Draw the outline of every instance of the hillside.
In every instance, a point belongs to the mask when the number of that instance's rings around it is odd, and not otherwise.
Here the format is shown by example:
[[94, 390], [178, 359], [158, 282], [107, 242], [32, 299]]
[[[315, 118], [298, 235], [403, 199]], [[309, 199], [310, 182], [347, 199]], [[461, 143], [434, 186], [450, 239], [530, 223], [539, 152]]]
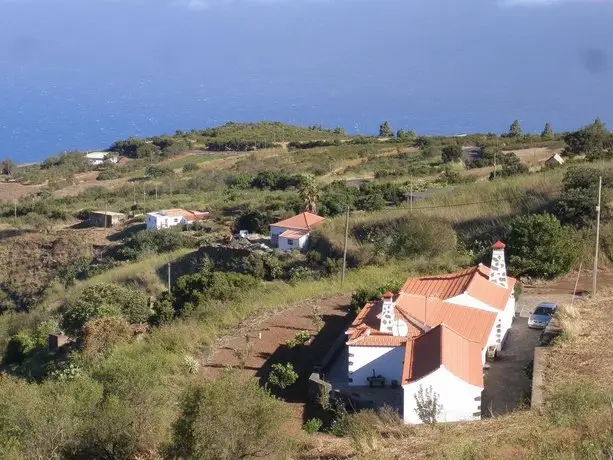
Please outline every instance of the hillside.
[[[275, 389], [276, 400], [260, 387], [268, 382], [270, 365], [279, 363], [291, 341], [307, 330], [332, 338], [341, 321], [346, 321], [366, 300], [398, 285], [406, 276], [449, 272], [485, 260], [492, 241], [500, 238], [510, 242], [509, 268], [527, 283], [539, 278], [552, 279], [592, 264], [596, 191], [594, 185], [602, 175], [604, 204], [613, 200], [613, 162], [607, 149], [596, 158], [590, 145], [575, 153], [567, 135], [515, 137], [477, 134], [460, 138], [413, 136], [374, 138], [348, 136], [340, 131], [262, 123], [232, 124], [210, 130], [116, 142], [110, 149], [120, 157], [117, 164], [88, 165], [77, 152], [52, 158], [38, 165], [7, 171], [5, 187], [31, 191], [18, 200], [0, 205], [0, 258], [5, 268], [0, 274], [0, 345], [3, 350], [0, 381], [0, 458], [157, 458], [163, 455], [209, 457], [177, 452], [197, 438], [223, 440], [211, 458], [255, 457], [285, 457], [326, 458], [374, 452], [393, 457], [400, 449], [420, 455], [479, 458], [453, 436], [466, 440], [496, 439], [485, 458], [495, 458], [508, 440], [494, 437], [500, 426], [512, 438], [541, 425], [542, 417], [526, 411], [476, 424], [438, 425], [429, 429], [407, 429], [367, 413], [351, 417], [362, 431], [307, 435], [299, 427], [307, 416], [302, 389], [315, 356], [294, 363], [301, 373], [294, 389]], [[269, 250], [232, 237], [239, 229], [263, 235], [259, 242], [267, 242], [269, 224], [300, 212], [313, 203], [326, 222], [312, 233], [307, 252]], [[170, 208], [210, 211], [210, 218], [185, 228], [146, 232], [143, 213]], [[613, 225], [609, 205], [603, 207], [601, 233], [601, 269], [607, 271], [613, 257]], [[549, 448], [544, 440], [568, 434], [572, 450], [587, 437], [591, 424], [583, 431], [544, 425], [533, 449]], [[127, 219], [113, 228], [91, 228], [86, 220], [92, 210], [125, 212]], [[284, 330], [259, 350], [256, 361], [249, 361], [257, 331], [242, 334], [263, 321], [271, 321], [270, 330]], [[592, 319], [583, 315], [573, 323], [551, 356], [559, 362], [582, 336], [576, 327]], [[194, 438], [180, 422], [190, 415], [235, 437], [202, 432]], [[346, 211], [350, 210], [346, 278], [341, 282]], [[63, 333], [71, 340], [60, 350], [49, 350], [48, 335]], [[544, 160], [564, 148], [565, 165], [544, 168]], [[225, 353], [211, 373], [211, 355], [221, 348]], [[300, 321], [290, 324], [289, 308], [300, 309]], [[228, 364], [258, 377], [258, 385]], [[334, 420], [328, 420], [321, 430], [334, 433]], [[223, 348], [224, 340], [232, 340], [233, 348]], [[49, 406], [62, 408], [50, 415]]]

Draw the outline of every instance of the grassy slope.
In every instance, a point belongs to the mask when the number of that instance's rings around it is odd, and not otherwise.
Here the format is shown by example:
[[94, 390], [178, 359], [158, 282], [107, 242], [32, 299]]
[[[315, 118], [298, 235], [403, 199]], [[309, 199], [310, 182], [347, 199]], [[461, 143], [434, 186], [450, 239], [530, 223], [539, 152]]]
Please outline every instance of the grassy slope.
[[361, 458], [409, 458], [416, 459], [435, 458], [458, 459], [560, 459], [609, 458], [613, 449], [613, 414], [610, 403], [610, 396], [613, 392], [613, 356], [609, 351], [613, 345], [613, 337], [610, 333], [610, 312], [611, 294], [605, 294], [594, 300], [575, 303], [575, 308], [563, 307], [563, 322], [566, 326], [563, 338], [547, 350], [545, 378], [545, 405], [541, 412], [527, 409], [503, 416], [478, 422], [415, 427], [406, 427], [371, 417], [369, 426], [360, 425], [353, 439], [340, 439], [329, 436], [314, 442], [312, 448], [304, 453], [303, 458], [322, 458], [354, 456]]

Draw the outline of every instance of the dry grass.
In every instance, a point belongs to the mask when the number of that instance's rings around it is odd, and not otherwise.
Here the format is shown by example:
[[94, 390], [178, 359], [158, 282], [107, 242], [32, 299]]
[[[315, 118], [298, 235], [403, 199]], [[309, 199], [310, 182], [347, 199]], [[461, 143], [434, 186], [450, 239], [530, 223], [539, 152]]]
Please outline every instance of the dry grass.
[[359, 415], [362, 435], [341, 439], [329, 437], [324, 441], [321, 436], [313, 440], [306, 448], [303, 458], [403, 458], [420, 459], [433, 458], [456, 459], [578, 459], [591, 458], [598, 459], [613, 458], [613, 411], [611, 405], [613, 390], [613, 339], [610, 307], [613, 297], [612, 293], [603, 293], [596, 298], [577, 302], [572, 306], [561, 306], [561, 312], [567, 340], [560, 340], [548, 350], [545, 375], [545, 407], [542, 413], [526, 410], [477, 422], [410, 427], [388, 422], [383, 424], [373, 421], [371, 414]]

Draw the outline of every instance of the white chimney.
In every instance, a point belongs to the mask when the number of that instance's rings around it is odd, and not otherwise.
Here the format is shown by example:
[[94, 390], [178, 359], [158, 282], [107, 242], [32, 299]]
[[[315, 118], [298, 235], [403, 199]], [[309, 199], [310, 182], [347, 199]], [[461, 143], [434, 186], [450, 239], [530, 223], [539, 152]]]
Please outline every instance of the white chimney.
[[504, 288], [508, 288], [508, 283], [506, 270], [505, 253], [504, 255], [505, 244], [500, 241], [498, 241], [492, 245], [492, 259], [490, 268], [489, 281], [490, 281]]
[[390, 292], [385, 292], [382, 297], [382, 310], [380, 316], [380, 332], [387, 333], [393, 333], [393, 327], [395, 319], [394, 310], [393, 294]]

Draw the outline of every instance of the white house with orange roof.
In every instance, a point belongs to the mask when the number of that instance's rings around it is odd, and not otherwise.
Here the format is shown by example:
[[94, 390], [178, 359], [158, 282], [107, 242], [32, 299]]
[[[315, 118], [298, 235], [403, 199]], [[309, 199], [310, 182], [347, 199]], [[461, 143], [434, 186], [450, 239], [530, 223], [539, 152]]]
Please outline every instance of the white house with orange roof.
[[476, 420], [480, 418], [480, 398], [483, 387], [483, 368], [488, 347], [499, 349], [510, 326], [515, 312], [515, 300], [513, 295], [514, 279], [507, 277], [504, 259], [504, 244], [498, 241], [493, 247], [493, 261], [491, 270], [481, 265], [449, 275], [408, 279], [398, 294], [386, 292], [381, 300], [367, 303], [347, 331], [348, 373], [348, 387], [368, 386], [375, 382], [402, 389], [403, 401], [402, 413], [406, 423], [421, 423], [416, 411], [416, 394], [430, 389], [436, 393], [442, 407], [437, 419], [443, 421]]
[[149, 213], [147, 214], [146, 225], [146, 229], [164, 229], [182, 225], [190, 225], [194, 222], [204, 220], [209, 216], [209, 212], [193, 211], [189, 211], [182, 209], [168, 209]]
[[323, 222], [326, 218], [308, 212], [304, 212], [297, 215], [270, 225], [271, 235], [271, 246], [286, 251], [303, 249], [313, 228]]

